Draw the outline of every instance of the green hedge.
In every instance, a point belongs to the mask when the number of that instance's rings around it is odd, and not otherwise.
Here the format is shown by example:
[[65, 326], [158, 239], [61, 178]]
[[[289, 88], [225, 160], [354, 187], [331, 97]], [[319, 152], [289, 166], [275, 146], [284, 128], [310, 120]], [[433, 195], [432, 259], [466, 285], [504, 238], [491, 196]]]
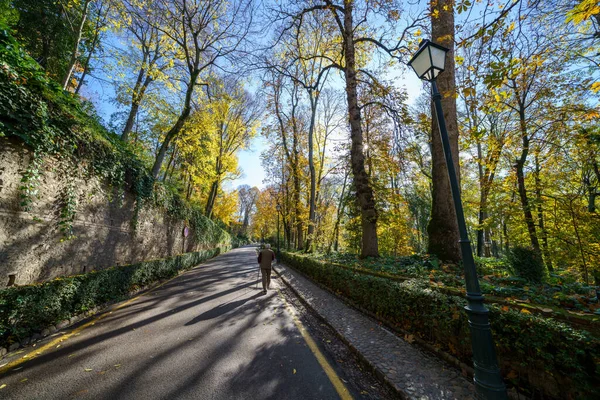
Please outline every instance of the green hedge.
[[[600, 342], [586, 331], [574, 329], [566, 324], [530, 314], [488, 305], [493, 333], [500, 364], [507, 382], [523, 388], [558, 397], [593, 398], [593, 388], [600, 384]], [[468, 321], [464, 308], [466, 300], [460, 297], [445, 294], [433, 289], [424, 280], [412, 279], [402, 282], [396, 282], [383, 278], [361, 274], [327, 264], [301, 254], [282, 252], [280, 257], [282, 261], [299, 270], [316, 281], [397, 327], [414, 335], [452, 354], [468, 365], [472, 365], [472, 357]]]
[[138, 289], [157, 281], [174, 277], [181, 271], [192, 267], [229, 249], [229, 247], [219, 247], [214, 249], [184, 254], [169, 258], [147, 261], [120, 267], [115, 267], [80, 275], [59, 278], [43, 283], [9, 288], [0, 291], [0, 347], [18, 341], [61, 321], [110, 302], [126, 298], [132, 290]]

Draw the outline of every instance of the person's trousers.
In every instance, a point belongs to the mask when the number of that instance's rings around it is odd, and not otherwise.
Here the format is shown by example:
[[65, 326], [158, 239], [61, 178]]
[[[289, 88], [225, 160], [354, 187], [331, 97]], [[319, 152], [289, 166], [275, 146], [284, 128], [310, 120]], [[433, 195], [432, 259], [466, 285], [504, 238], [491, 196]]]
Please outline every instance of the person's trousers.
[[269, 268], [270, 269], [261, 268], [262, 280], [262, 286], [265, 291], [270, 288], [270, 283], [271, 269]]

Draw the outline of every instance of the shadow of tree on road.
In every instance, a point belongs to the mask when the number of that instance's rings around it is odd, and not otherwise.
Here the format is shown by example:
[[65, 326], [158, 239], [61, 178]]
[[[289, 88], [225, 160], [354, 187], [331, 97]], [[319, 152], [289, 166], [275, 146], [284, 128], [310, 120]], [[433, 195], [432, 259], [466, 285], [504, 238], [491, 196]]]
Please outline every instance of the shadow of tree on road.
[[260, 293], [255, 294], [255, 295], [236, 301], [223, 304], [203, 313], [186, 323], [185, 325], [189, 326], [201, 321], [204, 321], [219, 317], [232, 311], [249, 301], [258, 297], [262, 294]]

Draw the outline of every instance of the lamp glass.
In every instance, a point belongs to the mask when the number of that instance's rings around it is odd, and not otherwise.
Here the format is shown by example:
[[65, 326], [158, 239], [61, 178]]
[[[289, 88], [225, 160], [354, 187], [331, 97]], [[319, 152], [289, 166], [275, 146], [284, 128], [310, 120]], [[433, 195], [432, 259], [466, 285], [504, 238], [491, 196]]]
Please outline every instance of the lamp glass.
[[441, 48], [436, 46], [429, 46], [429, 50], [431, 54], [431, 59], [433, 68], [435, 68], [434, 77], [445, 69], [445, 64], [446, 54], [447, 50]]
[[417, 52], [408, 63], [413, 69], [420, 79], [424, 79], [430, 81], [436, 78], [438, 74], [445, 69], [445, 62], [446, 54], [449, 50], [428, 40], [423, 40], [418, 51]]
[[409, 64], [413, 69], [419, 78], [423, 78], [428, 71], [431, 67], [431, 62], [429, 54], [427, 48], [421, 48], [409, 63]]

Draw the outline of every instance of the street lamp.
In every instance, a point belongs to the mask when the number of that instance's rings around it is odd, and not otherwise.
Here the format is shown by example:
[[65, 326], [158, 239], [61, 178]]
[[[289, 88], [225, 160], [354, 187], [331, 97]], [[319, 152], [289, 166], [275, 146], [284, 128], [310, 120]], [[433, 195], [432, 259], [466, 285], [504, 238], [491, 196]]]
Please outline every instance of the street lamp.
[[441, 96], [436, 85], [436, 77], [444, 70], [446, 54], [449, 50], [428, 40], [423, 40], [417, 52], [411, 59], [408, 64], [415, 72], [419, 78], [431, 82], [433, 99], [449, 177], [460, 237], [459, 241], [461, 250], [464, 269], [468, 304], [465, 308], [467, 312], [470, 327], [475, 375], [474, 380], [477, 392], [483, 399], [507, 399], [506, 389], [502, 379], [498, 365], [489, 321], [488, 310], [484, 305], [470, 243], [467, 233], [457, 177], [453, 161], [441, 103]]
[[276, 206], [277, 214], [277, 256], [279, 259], [280, 251], [280, 238], [279, 221], [279, 217], [281, 209], [281, 207], [278, 203]]

